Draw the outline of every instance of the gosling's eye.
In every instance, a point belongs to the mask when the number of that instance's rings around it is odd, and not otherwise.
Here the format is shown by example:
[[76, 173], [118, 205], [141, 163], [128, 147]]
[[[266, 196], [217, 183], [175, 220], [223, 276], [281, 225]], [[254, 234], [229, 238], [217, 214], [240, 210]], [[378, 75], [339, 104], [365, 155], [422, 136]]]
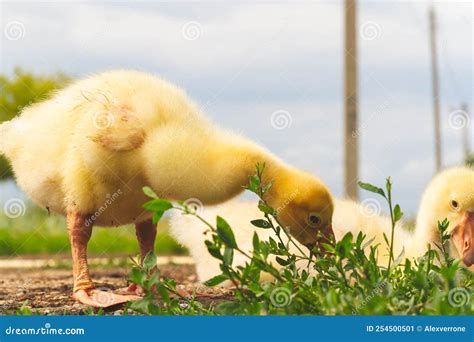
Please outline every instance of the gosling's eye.
[[457, 209], [459, 208], [459, 204], [456, 200], [452, 200], [451, 203], [452, 208]]
[[321, 221], [321, 220], [317, 214], [311, 213], [310, 215], [309, 213], [308, 219], [310, 224], [312, 225], [316, 225], [320, 223]]

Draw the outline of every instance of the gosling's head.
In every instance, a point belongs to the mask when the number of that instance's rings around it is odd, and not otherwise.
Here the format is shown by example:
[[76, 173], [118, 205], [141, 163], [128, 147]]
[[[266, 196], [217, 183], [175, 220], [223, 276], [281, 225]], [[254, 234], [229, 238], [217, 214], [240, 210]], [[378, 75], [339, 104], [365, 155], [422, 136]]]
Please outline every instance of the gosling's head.
[[280, 222], [290, 231], [291, 235], [304, 245], [310, 249], [322, 242], [327, 242], [334, 239], [334, 234], [331, 226], [333, 211], [333, 201], [332, 196], [329, 190], [323, 182], [313, 176], [303, 172], [294, 170], [291, 174], [279, 179], [276, 179], [271, 191], [271, 195], [268, 199], [269, 204], [277, 210], [277, 216]]
[[425, 193], [420, 211], [431, 212], [433, 216], [431, 218], [431, 225], [437, 225], [437, 222], [446, 218], [450, 221], [448, 231], [451, 235], [451, 241], [458, 255], [466, 266], [471, 266], [474, 262], [474, 170], [466, 167], [452, 168], [441, 173], [435, 177], [428, 187]]

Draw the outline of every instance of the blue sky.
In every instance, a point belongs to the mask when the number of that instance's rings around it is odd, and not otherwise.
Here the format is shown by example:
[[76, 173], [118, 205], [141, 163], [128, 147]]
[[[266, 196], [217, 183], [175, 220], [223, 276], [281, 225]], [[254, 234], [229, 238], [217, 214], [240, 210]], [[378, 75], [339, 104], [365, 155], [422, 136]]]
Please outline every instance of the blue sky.
[[[114, 68], [133, 68], [159, 74], [186, 89], [190, 96], [204, 107], [209, 116], [221, 125], [236, 130], [256, 140], [290, 163], [319, 175], [338, 197], [342, 195], [343, 61], [343, 1], [269, 2], [224, 2], [74, 1], [1, 1], [1, 21], [0, 72], [9, 74], [17, 66], [39, 73], [63, 72], [78, 77]], [[433, 132], [427, 16], [429, 1], [360, 1], [358, 9], [360, 138], [361, 142], [361, 180], [382, 184], [386, 176], [391, 176], [395, 184], [395, 196], [408, 213], [414, 213], [424, 187], [434, 172], [433, 149]], [[462, 160], [461, 135], [449, 121], [450, 114], [463, 101], [473, 108], [473, 9], [470, 1], [435, 1], [438, 18], [444, 165], [456, 165]], [[275, 129], [271, 119], [273, 112], [287, 113], [292, 124], [282, 130]], [[17, 194], [11, 185], [2, 185], [0, 192], [0, 201]]]

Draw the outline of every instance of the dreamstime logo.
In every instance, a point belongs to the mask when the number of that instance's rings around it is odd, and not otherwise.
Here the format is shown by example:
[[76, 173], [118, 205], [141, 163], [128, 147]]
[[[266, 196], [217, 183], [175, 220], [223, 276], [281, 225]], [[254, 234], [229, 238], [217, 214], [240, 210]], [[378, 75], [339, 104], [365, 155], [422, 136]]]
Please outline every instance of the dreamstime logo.
[[21, 199], [15, 198], [12, 199], [8, 200], [4, 205], [3, 209], [6, 216], [10, 218], [17, 218], [24, 215], [26, 211], [26, 205]]
[[453, 129], [458, 130], [469, 126], [470, 120], [470, 118], [468, 113], [462, 110], [456, 110], [452, 112], [451, 112], [449, 116], [449, 126]]
[[374, 199], [370, 198], [366, 199], [361, 202], [360, 210], [361, 214], [367, 217], [371, 217], [379, 215], [381, 211], [381, 207], [380, 202]]
[[283, 110], [279, 110], [274, 112], [273, 112], [271, 116], [271, 123], [272, 127], [278, 130], [280, 130], [291, 127], [292, 122], [292, 118], [291, 114], [287, 111]]
[[448, 302], [451, 306], [456, 307], [461, 307], [469, 303], [471, 294], [469, 290], [463, 287], [458, 287], [451, 289], [448, 293]]
[[292, 300], [292, 294], [290, 290], [286, 288], [282, 287], [277, 287], [271, 292], [270, 296], [270, 300], [273, 306], [278, 307], [284, 307], [290, 304]]
[[198, 22], [194, 21], [190, 21], [190, 22], [185, 23], [182, 28], [182, 33], [183, 37], [187, 40], [193, 41], [198, 39], [202, 36], [203, 32], [203, 28], [201, 24]]
[[203, 211], [204, 207], [203, 203], [198, 199], [196, 198], [190, 198], [185, 201], [184, 201], [183, 205], [187, 207], [190, 212], [195, 215], [201, 215], [202, 211]]
[[370, 41], [374, 40], [378, 38], [382, 35], [382, 30], [381, 26], [377, 23], [372, 21], [367, 21], [360, 26], [360, 35], [362, 39]]
[[7, 39], [12, 41], [16, 41], [21, 39], [25, 36], [26, 30], [24, 24], [18, 21], [11, 21], [6, 24], [6, 25], [4, 29], [4, 34]]
[[113, 114], [110, 112], [105, 110], [95, 113], [93, 119], [94, 126], [99, 129], [106, 129], [112, 127], [115, 123], [115, 118]]
[[179, 307], [184, 310], [190, 309], [189, 308], [190, 306], [188, 301], [182, 300], [180, 300], [179, 303]]
[[111, 289], [105, 287], [101, 287], [92, 291], [91, 298], [97, 302], [105, 307], [109, 306], [113, 303], [114, 299], [114, 294]]

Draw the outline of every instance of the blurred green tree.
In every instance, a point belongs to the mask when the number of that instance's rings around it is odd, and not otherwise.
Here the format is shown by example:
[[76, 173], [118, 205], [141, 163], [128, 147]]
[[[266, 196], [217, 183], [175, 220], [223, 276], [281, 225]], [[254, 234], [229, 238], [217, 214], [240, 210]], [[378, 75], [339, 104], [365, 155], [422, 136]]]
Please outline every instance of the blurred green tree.
[[465, 161], [467, 166], [469, 166], [474, 167], [474, 154], [470, 154], [466, 159], [466, 161]]
[[[46, 98], [55, 90], [63, 87], [69, 82], [70, 78], [61, 73], [47, 76], [39, 75], [24, 71], [20, 68], [16, 68], [12, 76], [0, 75], [0, 123], [4, 121], [10, 120], [19, 114], [23, 108]], [[7, 161], [0, 155], [0, 180], [4, 180], [13, 177], [12, 173]]]

